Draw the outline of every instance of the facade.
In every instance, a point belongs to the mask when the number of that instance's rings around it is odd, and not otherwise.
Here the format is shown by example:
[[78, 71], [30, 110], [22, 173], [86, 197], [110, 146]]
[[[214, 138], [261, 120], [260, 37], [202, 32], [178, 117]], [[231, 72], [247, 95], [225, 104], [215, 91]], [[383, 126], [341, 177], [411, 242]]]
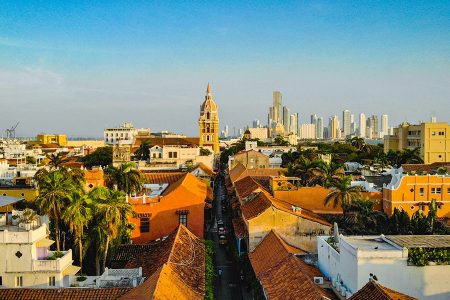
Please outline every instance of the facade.
[[364, 138], [366, 138], [366, 117], [364, 113], [360, 113], [359, 118], [359, 137]]
[[[2, 253], [0, 261], [0, 270], [1, 286], [7, 288], [19, 288], [23, 287], [44, 288], [60, 288], [69, 286], [69, 276], [77, 273], [80, 268], [72, 265], [72, 250], [62, 251], [63, 256], [52, 260], [48, 258], [54, 255], [55, 251], [49, 251], [49, 246], [54, 242], [48, 239], [48, 229], [46, 224], [42, 224], [38, 221], [28, 224], [16, 224], [13, 217], [12, 223], [0, 225], [2, 229], [0, 232], [0, 253]], [[13, 211], [13, 216], [16, 215], [20, 216], [21, 211]]]
[[67, 145], [67, 138], [65, 134], [38, 134], [36, 139], [38, 144], [57, 144], [62, 147]]
[[403, 123], [394, 129], [393, 135], [385, 136], [384, 139], [384, 150], [386, 153], [390, 150], [399, 151], [406, 149], [411, 149], [420, 148], [420, 154], [425, 164], [428, 164], [436, 162], [450, 162], [450, 124], [443, 122], [439, 123], [422, 123], [418, 125], [411, 125], [407, 123]]
[[316, 139], [324, 139], [324, 122], [323, 117], [318, 117], [317, 121], [316, 132]]
[[229, 163], [229, 168], [232, 169], [239, 164], [242, 164], [245, 168], [249, 169], [268, 168], [269, 166], [269, 156], [266, 155], [258, 151], [252, 150], [244, 151], [237, 153], [233, 156]]
[[437, 235], [431, 236], [418, 235], [403, 236], [399, 235], [395, 236], [349, 236], [337, 235], [332, 238], [325, 236], [317, 238], [318, 260], [319, 269], [324, 275], [332, 280], [333, 286], [342, 291], [349, 297], [364, 287], [371, 278], [376, 278], [383, 286], [419, 299], [433, 299], [440, 300], [449, 299], [450, 293], [450, 277], [442, 274], [449, 274], [450, 266], [433, 264], [425, 266], [417, 266], [408, 262], [409, 251], [419, 247], [428, 251], [436, 249], [450, 249], [450, 237]]
[[200, 133], [199, 144], [200, 147], [207, 146], [211, 147], [216, 155], [220, 152], [219, 145], [219, 126], [218, 107], [214, 101], [211, 94], [211, 88], [209, 82], [208, 84], [205, 99], [203, 103], [200, 107], [199, 130]]
[[258, 139], [262, 141], [268, 140], [269, 136], [268, 128], [262, 127], [257, 127], [255, 128], [249, 128], [250, 136], [251, 139]]
[[329, 121], [328, 136], [329, 139], [338, 139], [340, 138], [340, 134], [339, 121], [337, 115], [330, 117]]
[[298, 135], [298, 123], [299, 117], [298, 113], [295, 113], [290, 115], [289, 128], [288, 132]]
[[170, 178], [162, 174], [159, 180], [152, 180], [150, 184], [144, 184], [145, 194], [137, 197], [128, 197], [128, 202], [132, 204], [135, 214], [129, 221], [137, 226], [132, 232], [132, 239], [134, 243], [143, 244], [148, 242], [168, 235], [182, 224], [198, 237], [203, 237], [204, 224], [205, 204], [208, 199], [212, 198], [210, 189], [207, 183], [200, 179], [189, 173], [184, 173], [179, 179], [172, 183], [169, 182]]
[[349, 110], [344, 110], [343, 113], [343, 125], [342, 123], [343, 129], [343, 136], [344, 138], [348, 137], [351, 133], [351, 114]]
[[282, 123], [282, 95], [280, 91], [274, 91], [273, 94], [273, 100], [272, 115], [269, 117], [276, 123]]
[[143, 128], [139, 129], [134, 127], [134, 125], [130, 122], [124, 122], [120, 127], [114, 128], [108, 128], [104, 129], [104, 143], [107, 145], [113, 145], [117, 144], [119, 140], [124, 144], [128, 144], [132, 145], [135, 141], [137, 136], [150, 136], [151, 132], [149, 128]]
[[122, 164], [127, 163], [131, 161], [131, 145], [126, 142], [121, 141], [123, 140], [118, 140], [118, 141], [113, 147], [113, 166], [116, 167], [121, 165]]
[[300, 139], [315, 139], [316, 137], [316, 125], [314, 124], [302, 124], [300, 127]]
[[[149, 169], [178, 169], [184, 167], [188, 164], [194, 164], [203, 163], [212, 168], [214, 157], [212, 150], [209, 146], [204, 148], [210, 150], [211, 154], [209, 155], [201, 155], [201, 147], [196, 146], [182, 145], [155, 145], [150, 148], [150, 162]], [[144, 167], [139, 169], [145, 169]]]
[[384, 136], [389, 134], [389, 123], [388, 116], [387, 114], [383, 114], [381, 118], [381, 138], [384, 138]]
[[390, 216], [393, 214], [395, 208], [406, 211], [411, 217], [414, 212], [419, 211], [427, 215], [429, 211], [429, 206], [432, 200], [436, 200], [437, 206], [437, 216], [450, 218], [450, 177], [445, 175], [410, 175], [399, 173], [401, 174], [394, 174], [390, 184], [383, 186], [383, 209], [386, 214]]
[[283, 123], [286, 134], [290, 132], [290, 118], [291, 114], [290, 113], [290, 109], [286, 106], [284, 106], [283, 109]]

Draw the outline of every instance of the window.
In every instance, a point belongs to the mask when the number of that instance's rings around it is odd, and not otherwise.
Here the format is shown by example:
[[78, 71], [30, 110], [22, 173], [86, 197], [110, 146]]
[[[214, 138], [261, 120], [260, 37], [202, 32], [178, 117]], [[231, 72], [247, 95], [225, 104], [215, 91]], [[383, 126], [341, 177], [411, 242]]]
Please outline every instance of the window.
[[424, 196], [424, 188], [420, 188], [420, 196]]
[[187, 227], [187, 214], [180, 214], [179, 217], [179, 223], [182, 224]]
[[2, 283], [2, 276], [0, 276], [0, 286], [4, 285]]
[[149, 232], [150, 230], [150, 219], [147, 217], [142, 217], [144, 218], [140, 218], [140, 230], [141, 234], [143, 232]]
[[437, 135], [436, 134], [436, 132], [432, 131], [431, 134], [433, 136]]
[[169, 158], [172, 158], [172, 152], [167, 153], [169, 154]]
[[23, 287], [23, 277], [21, 276], [17, 276], [16, 279], [16, 285], [14, 286], [19, 287]]
[[420, 209], [421, 211], [425, 211], [425, 205], [420, 205]]
[[177, 158], [177, 152], [173, 152], [173, 157], [176, 158]]
[[447, 193], [450, 194], [450, 188], [447, 188]]
[[443, 132], [439, 132], [439, 136], [444, 136], [446, 134]]
[[49, 278], [48, 285], [51, 287], [55, 287], [56, 285], [56, 283], [55, 276], [50, 276]]
[[442, 192], [441, 188], [432, 188], [431, 191], [432, 194], [441, 194], [441, 190]]

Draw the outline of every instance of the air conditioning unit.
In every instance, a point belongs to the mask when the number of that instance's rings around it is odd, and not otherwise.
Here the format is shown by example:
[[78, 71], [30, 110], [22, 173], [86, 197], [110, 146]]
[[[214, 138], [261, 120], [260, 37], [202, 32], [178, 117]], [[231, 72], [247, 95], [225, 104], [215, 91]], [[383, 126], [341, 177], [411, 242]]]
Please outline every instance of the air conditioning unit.
[[323, 277], [314, 277], [314, 282], [315, 284], [319, 284], [320, 285], [324, 283], [324, 281]]

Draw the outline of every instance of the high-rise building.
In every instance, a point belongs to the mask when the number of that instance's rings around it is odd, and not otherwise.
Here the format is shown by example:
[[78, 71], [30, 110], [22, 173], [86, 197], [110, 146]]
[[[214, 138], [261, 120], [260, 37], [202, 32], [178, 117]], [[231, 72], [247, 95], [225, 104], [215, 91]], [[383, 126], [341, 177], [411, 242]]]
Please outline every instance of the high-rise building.
[[335, 115], [329, 118], [328, 134], [328, 138], [331, 139], [338, 139], [340, 136], [340, 130], [338, 117]]
[[273, 94], [273, 114], [272, 118], [275, 122], [280, 123], [282, 123], [282, 96], [281, 92], [277, 91], [274, 91]]
[[301, 124], [300, 129], [300, 138], [303, 139], [315, 139], [316, 137], [316, 128], [315, 124]]
[[309, 123], [313, 124], [317, 124], [317, 122], [318, 116], [316, 114], [312, 114], [310, 118], [311, 118], [311, 122]]
[[317, 118], [316, 131], [316, 139], [324, 139], [324, 132], [323, 117], [319, 117]]
[[434, 116], [432, 117], [431, 118], [431, 123], [436, 123], [437, 122], [437, 118]]
[[345, 138], [351, 134], [351, 114], [349, 110], [344, 110], [343, 113], [343, 132], [344, 138]]
[[290, 115], [290, 121], [289, 123], [290, 127], [289, 132], [294, 134], [297, 135], [298, 135], [298, 113], [295, 113]]
[[209, 146], [213, 149], [214, 153], [220, 153], [219, 144], [219, 128], [218, 107], [214, 101], [211, 94], [211, 88], [209, 82], [208, 84], [205, 99], [203, 103], [200, 107], [199, 130], [200, 133], [199, 138], [199, 146]]
[[257, 128], [261, 127], [260, 120], [256, 119], [253, 121], [253, 128]]
[[350, 119], [350, 124], [351, 122], [350, 128], [351, 126], [350, 130], [350, 134], [351, 136], [355, 135], [356, 131], [355, 116], [354, 114], [351, 114]]
[[380, 137], [384, 137], [384, 135], [388, 135], [389, 124], [388, 120], [388, 116], [387, 114], [383, 114], [382, 117], [381, 132], [382, 136]]
[[282, 118], [284, 129], [285, 129], [285, 133], [289, 133], [290, 127], [289, 123], [290, 121], [290, 109], [286, 106], [284, 106], [283, 109], [283, 120]]
[[366, 136], [366, 117], [364, 113], [360, 113], [359, 118], [359, 137], [365, 138]]

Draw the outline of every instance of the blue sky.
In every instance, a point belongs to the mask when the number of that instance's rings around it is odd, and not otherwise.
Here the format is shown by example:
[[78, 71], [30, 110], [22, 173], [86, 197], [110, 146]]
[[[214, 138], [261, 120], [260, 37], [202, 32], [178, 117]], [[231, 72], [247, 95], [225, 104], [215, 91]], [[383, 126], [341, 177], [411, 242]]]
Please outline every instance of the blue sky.
[[21, 135], [34, 135], [40, 132], [64, 132], [70, 135], [100, 136], [104, 127], [118, 125], [127, 119], [139, 126], [183, 132], [190, 135], [196, 134], [199, 105], [202, 101], [207, 82], [211, 82], [214, 96], [219, 106], [221, 125], [241, 127], [257, 118], [265, 121], [273, 90], [281, 90], [284, 104], [300, 114], [300, 122], [306, 122], [313, 112], [326, 118], [348, 108], [355, 113], [377, 114], [386, 113], [391, 116], [391, 125], [406, 121], [427, 120], [433, 114], [443, 121], [450, 121], [450, 1], [257, 1], [120, 1], [1, 1], [0, 6], [0, 102], [5, 109], [1, 110], [0, 127], [2, 131], [17, 121], [22, 121], [18, 131]]

